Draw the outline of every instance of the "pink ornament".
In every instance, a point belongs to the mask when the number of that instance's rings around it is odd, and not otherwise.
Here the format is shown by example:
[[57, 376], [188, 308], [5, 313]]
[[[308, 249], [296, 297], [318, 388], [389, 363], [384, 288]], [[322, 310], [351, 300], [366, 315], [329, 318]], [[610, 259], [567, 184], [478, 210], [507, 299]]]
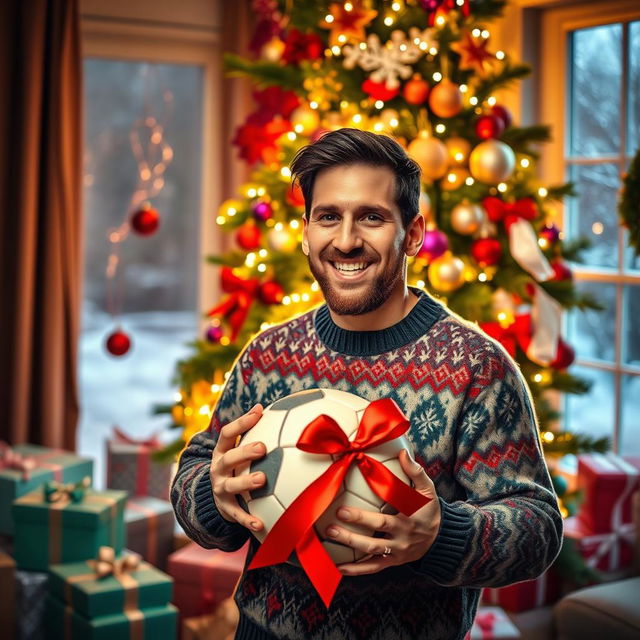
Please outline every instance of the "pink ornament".
[[420, 257], [428, 260], [432, 260], [442, 255], [449, 247], [448, 239], [445, 233], [437, 229], [431, 229], [426, 231], [421, 249], [419, 253]]
[[540, 237], [545, 239], [551, 244], [552, 244], [558, 241], [560, 235], [560, 231], [557, 226], [553, 223], [545, 225], [539, 232]]
[[252, 210], [255, 219], [259, 221], [264, 222], [269, 219], [273, 216], [273, 210], [272, 205], [268, 202], [260, 201], [253, 205]]
[[211, 325], [207, 330], [205, 336], [208, 341], [215, 344], [219, 343], [223, 335], [223, 331], [221, 327], [215, 325]]

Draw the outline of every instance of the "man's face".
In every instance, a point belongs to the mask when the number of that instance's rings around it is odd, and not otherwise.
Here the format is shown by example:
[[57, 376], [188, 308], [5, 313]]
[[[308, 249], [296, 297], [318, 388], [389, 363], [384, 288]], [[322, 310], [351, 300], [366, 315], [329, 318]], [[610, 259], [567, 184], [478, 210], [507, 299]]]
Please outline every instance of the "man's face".
[[309, 220], [304, 219], [303, 250], [308, 257], [310, 269], [317, 281], [331, 310], [338, 315], [357, 315], [367, 313], [379, 308], [397, 288], [404, 290], [406, 265], [405, 244], [406, 233], [403, 227], [400, 212], [395, 202], [395, 176], [390, 168], [357, 164], [324, 169], [316, 177]]

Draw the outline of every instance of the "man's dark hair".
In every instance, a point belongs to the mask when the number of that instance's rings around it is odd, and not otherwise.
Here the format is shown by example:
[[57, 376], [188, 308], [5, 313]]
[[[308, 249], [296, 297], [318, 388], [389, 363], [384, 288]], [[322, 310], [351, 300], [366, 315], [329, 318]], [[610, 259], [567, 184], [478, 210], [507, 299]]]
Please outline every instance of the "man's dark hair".
[[353, 128], [342, 128], [325, 134], [317, 141], [300, 149], [291, 163], [291, 171], [295, 181], [299, 183], [305, 199], [305, 216], [309, 219], [314, 183], [319, 171], [336, 166], [360, 164], [389, 167], [395, 174], [395, 201], [400, 211], [405, 228], [419, 211], [420, 181], [420, 169], [416, 162], [411, 159], [400, 145], [390, 137]]

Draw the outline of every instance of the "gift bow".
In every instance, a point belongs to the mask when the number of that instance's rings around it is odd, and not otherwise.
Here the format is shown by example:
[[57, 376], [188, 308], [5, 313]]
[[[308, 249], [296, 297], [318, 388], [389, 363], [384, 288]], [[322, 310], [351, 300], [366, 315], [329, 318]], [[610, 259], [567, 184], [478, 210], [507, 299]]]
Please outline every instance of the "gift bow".
[[152, 449], [157, 449], [163, 445], [156, 434], [153, 434], [152, 436], [146, 439], [134, 439], [119, 428], [114, 426], [113, 429], [113, 438], [115, 442], [146, 447]]
[[370, 488], [381, 498], [408, 517], [431, 500], [404, 483], [381, 463], [366, 454], [367, 450], [399, 437], [409, 429], [409, 423], [393, 400], [386, 398], [371, 402], [365, 410], [354, 440], [350, 442], [342, 429], [331, 417], [323, 414], [314, 419], [303, 431], [296, 446], [305, 452], [339, 456], [327, 470], [301, 493], [274, 525], [249, 565], [249, 570], [287, 561], [293, 550], [324, 603], [328, 608], [342, 576], [314, 532], [313, 525], [334, 500], [351, 465], [356, 463]]
[[90, 477], [86, 476], [80, 482], [65, 484], [54, 481], [47, 482], [44, 486], [44, 493], [46, 502], [50, 503], [63, 502], [80, 503], [84, 498], [86, 489], [90, 487], [91, 481]]
[[0, 470], [13, 470], [22, 472], [22, 480], [27, 482], [30, 478], [30, 473], [36, 466], [36, 462], [34, 458], [30, 456], [25, 456], [16, 451], [9, 445], [5, 442], [0, 442]]
[[502, 326], [499, 322], [488, 322], [479, 324], [483, 331], [503, 345], [511, 357], [515, 358], [517, 344], [526, 353], [531, 341], [531, 318], [530, 314], [516, 315], [514, 322], [506, 327]]
[[141, 563], [139, 554], [129, 554], [119, 558], [115, 558], [115, 551], [113, 547], [105, 546], [100, 546], [96, 559], [92, 561], [92, 565], [98, 578], [104, 578], [110, 576], [118, 577], [127, 573], [133, 572], [139, 568]]
[[496, 615], [492, 612], [480, 612], [476, 615], [475, 622], [480, 630], [483, 638], [492, 638], [495, 636], [493, 634], [495, 623], [497, 619]]

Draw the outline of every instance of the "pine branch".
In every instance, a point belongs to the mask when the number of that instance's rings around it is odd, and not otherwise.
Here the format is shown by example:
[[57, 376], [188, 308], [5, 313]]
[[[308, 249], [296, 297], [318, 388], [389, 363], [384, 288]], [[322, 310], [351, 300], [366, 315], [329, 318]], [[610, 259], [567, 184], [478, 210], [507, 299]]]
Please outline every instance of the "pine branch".
[[556, 434], [555, 438], [550, 442], [543, 441], [543, 448], [546, 454], [561, 455], [588, 453], [594, 452], [601, 453], [605, 453], [610, 450], [611, 445], [610, 441], [607, 437], [597, 438], [584, 434], [568, 432], [564, 431]]
[[561, 185], [556, 185], [547, 187], [547, 199], [556, 201], [560, 201], [566, 197], [573, 197], [577, 195], [573, 183], [569, 182]]
[[582, 262], [581, 252], [591, 247], [591, 243], [589, 239], [585, 237], [574, 238], [563, 242], [560, 248], [561, 256], [566, 260], [572, 262]]
[[253, 79], [258, 88], [276, 85], [288, 90], [300, 92], [304, 78], [300, 69], [292, 65], [281, 65], [263, 60], [251, 61], [235, 54], [225, 53], [223, 58], [225, 70], [230, 77], [248, 77]]
[[516, 151], [530, 155], [535, 155], [535, 152], [530, 151], [527, 145], [534, 143], [541, 143], [548, 142], [551, 138], [550, 131], [550, 127], [545, 125], [534, 125], [527, 127], [511, 127], [504, 132], [501, 139]]
[[570, 280], [564, 280], [562, 281], [546, 281], [539, 284], [544, 290], [561, 304], [566, 309], [570, 309], [577, 308], [581, 310], [591, 309], [598, 310], [603, 310], [605, 307], [599, 303], [595, 297], [591, 294], [577, 291], [574, 283]]
[[565, 371], [555, 371], [553, 375], [553, 380], [549, 387], [568, 394], [581, 395], [588, 393], [592, 385], [590, 381], [575, 376]]
[[516, 81], [528, 76], [531, 72], [530, 66], [525, 64], [520, 63], [516, 64], [506, 63], [499, 72], [490, 75], [480, 81], [476, 87], [474, 93], [480, 103], [484, 102], [490, 95], [498, 89], [504, 88]]

